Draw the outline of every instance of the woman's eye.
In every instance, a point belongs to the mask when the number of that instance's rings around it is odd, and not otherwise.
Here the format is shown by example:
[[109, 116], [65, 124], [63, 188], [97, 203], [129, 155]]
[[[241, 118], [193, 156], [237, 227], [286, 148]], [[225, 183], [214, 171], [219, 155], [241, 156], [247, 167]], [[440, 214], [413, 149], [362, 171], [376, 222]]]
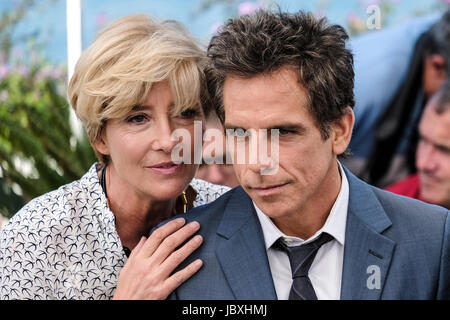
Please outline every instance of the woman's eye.
[[127, 122], [134, 123], [141, 123], [145, 121], [146, 120], [146, 116], [144, 115], [137, 115], [133, 116], [127, 119]]
[[191, 118], [195, 117], [198, 113], [199, 112], [195, 109], [189, 109], [185, 110], [180, 114], [182, 118], [190, 119]]

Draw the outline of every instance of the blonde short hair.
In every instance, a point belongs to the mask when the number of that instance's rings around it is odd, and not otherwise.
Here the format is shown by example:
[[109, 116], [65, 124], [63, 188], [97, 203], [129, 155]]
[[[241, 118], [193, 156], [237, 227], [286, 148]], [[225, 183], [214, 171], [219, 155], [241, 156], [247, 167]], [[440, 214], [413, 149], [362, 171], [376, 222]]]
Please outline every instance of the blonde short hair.
[[166, 21], [158, 22], [145, 15], [137, 14], [124, 16], [99, 33], [93, 42], [83, 53], [78, 61], [68, 87], [68, 95], [71, 105], [82, 122], [99, 161], [103, 164], [109, 162], [108, 157], [99, 153], [95, 148], [94, 143], [100, 137], [101, 131], [106, 120], [114, 118], [123, 118], [137, 105], [144, 102], [148, 96], [153, 84], [161, 81], [168, 80], [174, 97], [174, 107], [171, 113], [177, 115], [189, 108], [199, 105], [204, 94], [204, 78], [203, 67], [205, 59], [205, 51], [189, 33], [178, 23], [174, 21]]

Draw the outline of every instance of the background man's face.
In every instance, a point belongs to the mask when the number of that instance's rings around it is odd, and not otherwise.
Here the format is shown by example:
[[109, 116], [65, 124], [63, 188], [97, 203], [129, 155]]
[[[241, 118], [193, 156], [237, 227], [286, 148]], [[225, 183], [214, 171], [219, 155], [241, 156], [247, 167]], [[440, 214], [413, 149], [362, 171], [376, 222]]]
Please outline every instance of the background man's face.
[[441, 55], [434, 54], [424, 56], [423, 79], [422, 78], [424, 92], [426, 97], [429, 98], [438, 91], [441, 86], [448, 76], [445, 67], [445, 60]]
[[[236, 151], [234, 155], [234, 168], [238, 179], [241, 185], [261, 210], [273, 219], [284, 217], [319, 206], [327, 201], [330, 188], [334, 181], [329, 182], [336, 177], [331, 172], [339, 177], [336, 159], [333, 153], [332, 146], [330, 139], [324, 141], [313, 117], [307, 109], [307, 97], [305, 89], [299, 84], [296, 72], [288, 68], [283, 68], [268, 75], [262, 75], [247, 79], [229, 76], [224, 82], [225, 129], [241, 129], [245, 130], [254, 129], [279, 129], [279, 167], [274, 175], [261, 175], [261, 162], [254, 164], [236, 164]], [[246, 142], [246, 153], [251, 146]]]
[[[232, 164], [227, 163], [226, 143], [225, 134], [222, 125], [219, 120], [216, 121], [211, 121], [206, 124], [206, 130], [215, 129], [221, 132], [220, 138], [223, 142], [219, 145], [223, 148], [215, 148], [215, 140], [203, 141], [203, 159], [215, 163], [207, 164], [201, 164], [196, 174], [196, 178], [200, 179], [216, 184], [228, 186], [233, 188], [239, 185]], [[204, 151], [213, 149], [210, 155], [212, 158], [208, 160], [208, 156]], [[216, 163], [218, 159], [222, 160], [222, 164]]]
[[[422, 200], [432, 203], [441, 205], [450, 208], [450, 109], [441, 114], [436, 113], [433, 105], [428, 105], [423, 114], [419, 127], [421, 139], [418, 146], [416, 157], [416, 165], [420, 179], [420, 189]], [[434, 104], [435, 100], [429, 103]]]

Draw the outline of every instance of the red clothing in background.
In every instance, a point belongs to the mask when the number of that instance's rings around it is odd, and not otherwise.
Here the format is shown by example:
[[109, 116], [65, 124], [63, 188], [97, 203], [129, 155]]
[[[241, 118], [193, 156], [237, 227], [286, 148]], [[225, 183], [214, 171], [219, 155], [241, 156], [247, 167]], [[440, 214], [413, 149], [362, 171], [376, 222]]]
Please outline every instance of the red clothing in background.
[[385, 188], [385, 190], [401, 195], [424, 201], [420, 198], [420, 183], [418, 174], [414, 174], [400, 181]]

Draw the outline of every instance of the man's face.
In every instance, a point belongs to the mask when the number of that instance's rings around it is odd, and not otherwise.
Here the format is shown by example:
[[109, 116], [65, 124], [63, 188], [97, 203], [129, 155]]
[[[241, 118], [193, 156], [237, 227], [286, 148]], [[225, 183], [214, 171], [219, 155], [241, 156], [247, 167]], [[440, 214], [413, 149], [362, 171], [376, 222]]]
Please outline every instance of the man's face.
[[[273, 219], [287, 217], [300, 211], [314, 213], [318, 207], [328, 207], [331, 194], [334, 201], [340, 186], [340, 181], [334, 146], [334, 131], [329, 139], [324, 141], [313, 117], [307, 109], [307, 95], [305, 89], [299, 84], [296, 72], [288, 68], [283, 68], [271, 74], [256, 76], [252, 78], [227, 77], [224, 86], [225, 129], [256, 129], [279, 129], [279, 167], [275, 174], [269, 175], [261, 175], [261, 162], [254, 164], [236, 164], [236, 150], [234, 155], [235, 159], [234, 170], [241, 185], [261, 210]], [[246, 150], [247, 154], [252, 146], [246, 142]]]
[[434, 106], [435, 101], [431, 101], [425, 110], [419, 125], [419, 131], [421, 138], [417, 150], [416, 159], [416, 163], [421, 183], [420, 188], [421, 196], [424, 201], [450, 208], [450, 109], [441, 114], [436, 113]]
[[[239, 185], [232, 165], [227, 163], [226, 140], [223, 128], [219, 121], [219, 123], [206, 123], [206, 131], [215, 129], [217, 134], [214, 139], [203, 141], [203, 159], [206, 163], [201, 164], [195, 177], [215, 184], [224, 185], [233, 188]], [[216, 139], [220, 140], [216, 149]]]
[[423, 76], [423, 89], [426, 97], [429, 98], [435, 93], [437, 92], [447, 77], [447, 73], [445, 70], [445, 60], [442, 56], [435, 54], [426, 55], [424, 59]]

